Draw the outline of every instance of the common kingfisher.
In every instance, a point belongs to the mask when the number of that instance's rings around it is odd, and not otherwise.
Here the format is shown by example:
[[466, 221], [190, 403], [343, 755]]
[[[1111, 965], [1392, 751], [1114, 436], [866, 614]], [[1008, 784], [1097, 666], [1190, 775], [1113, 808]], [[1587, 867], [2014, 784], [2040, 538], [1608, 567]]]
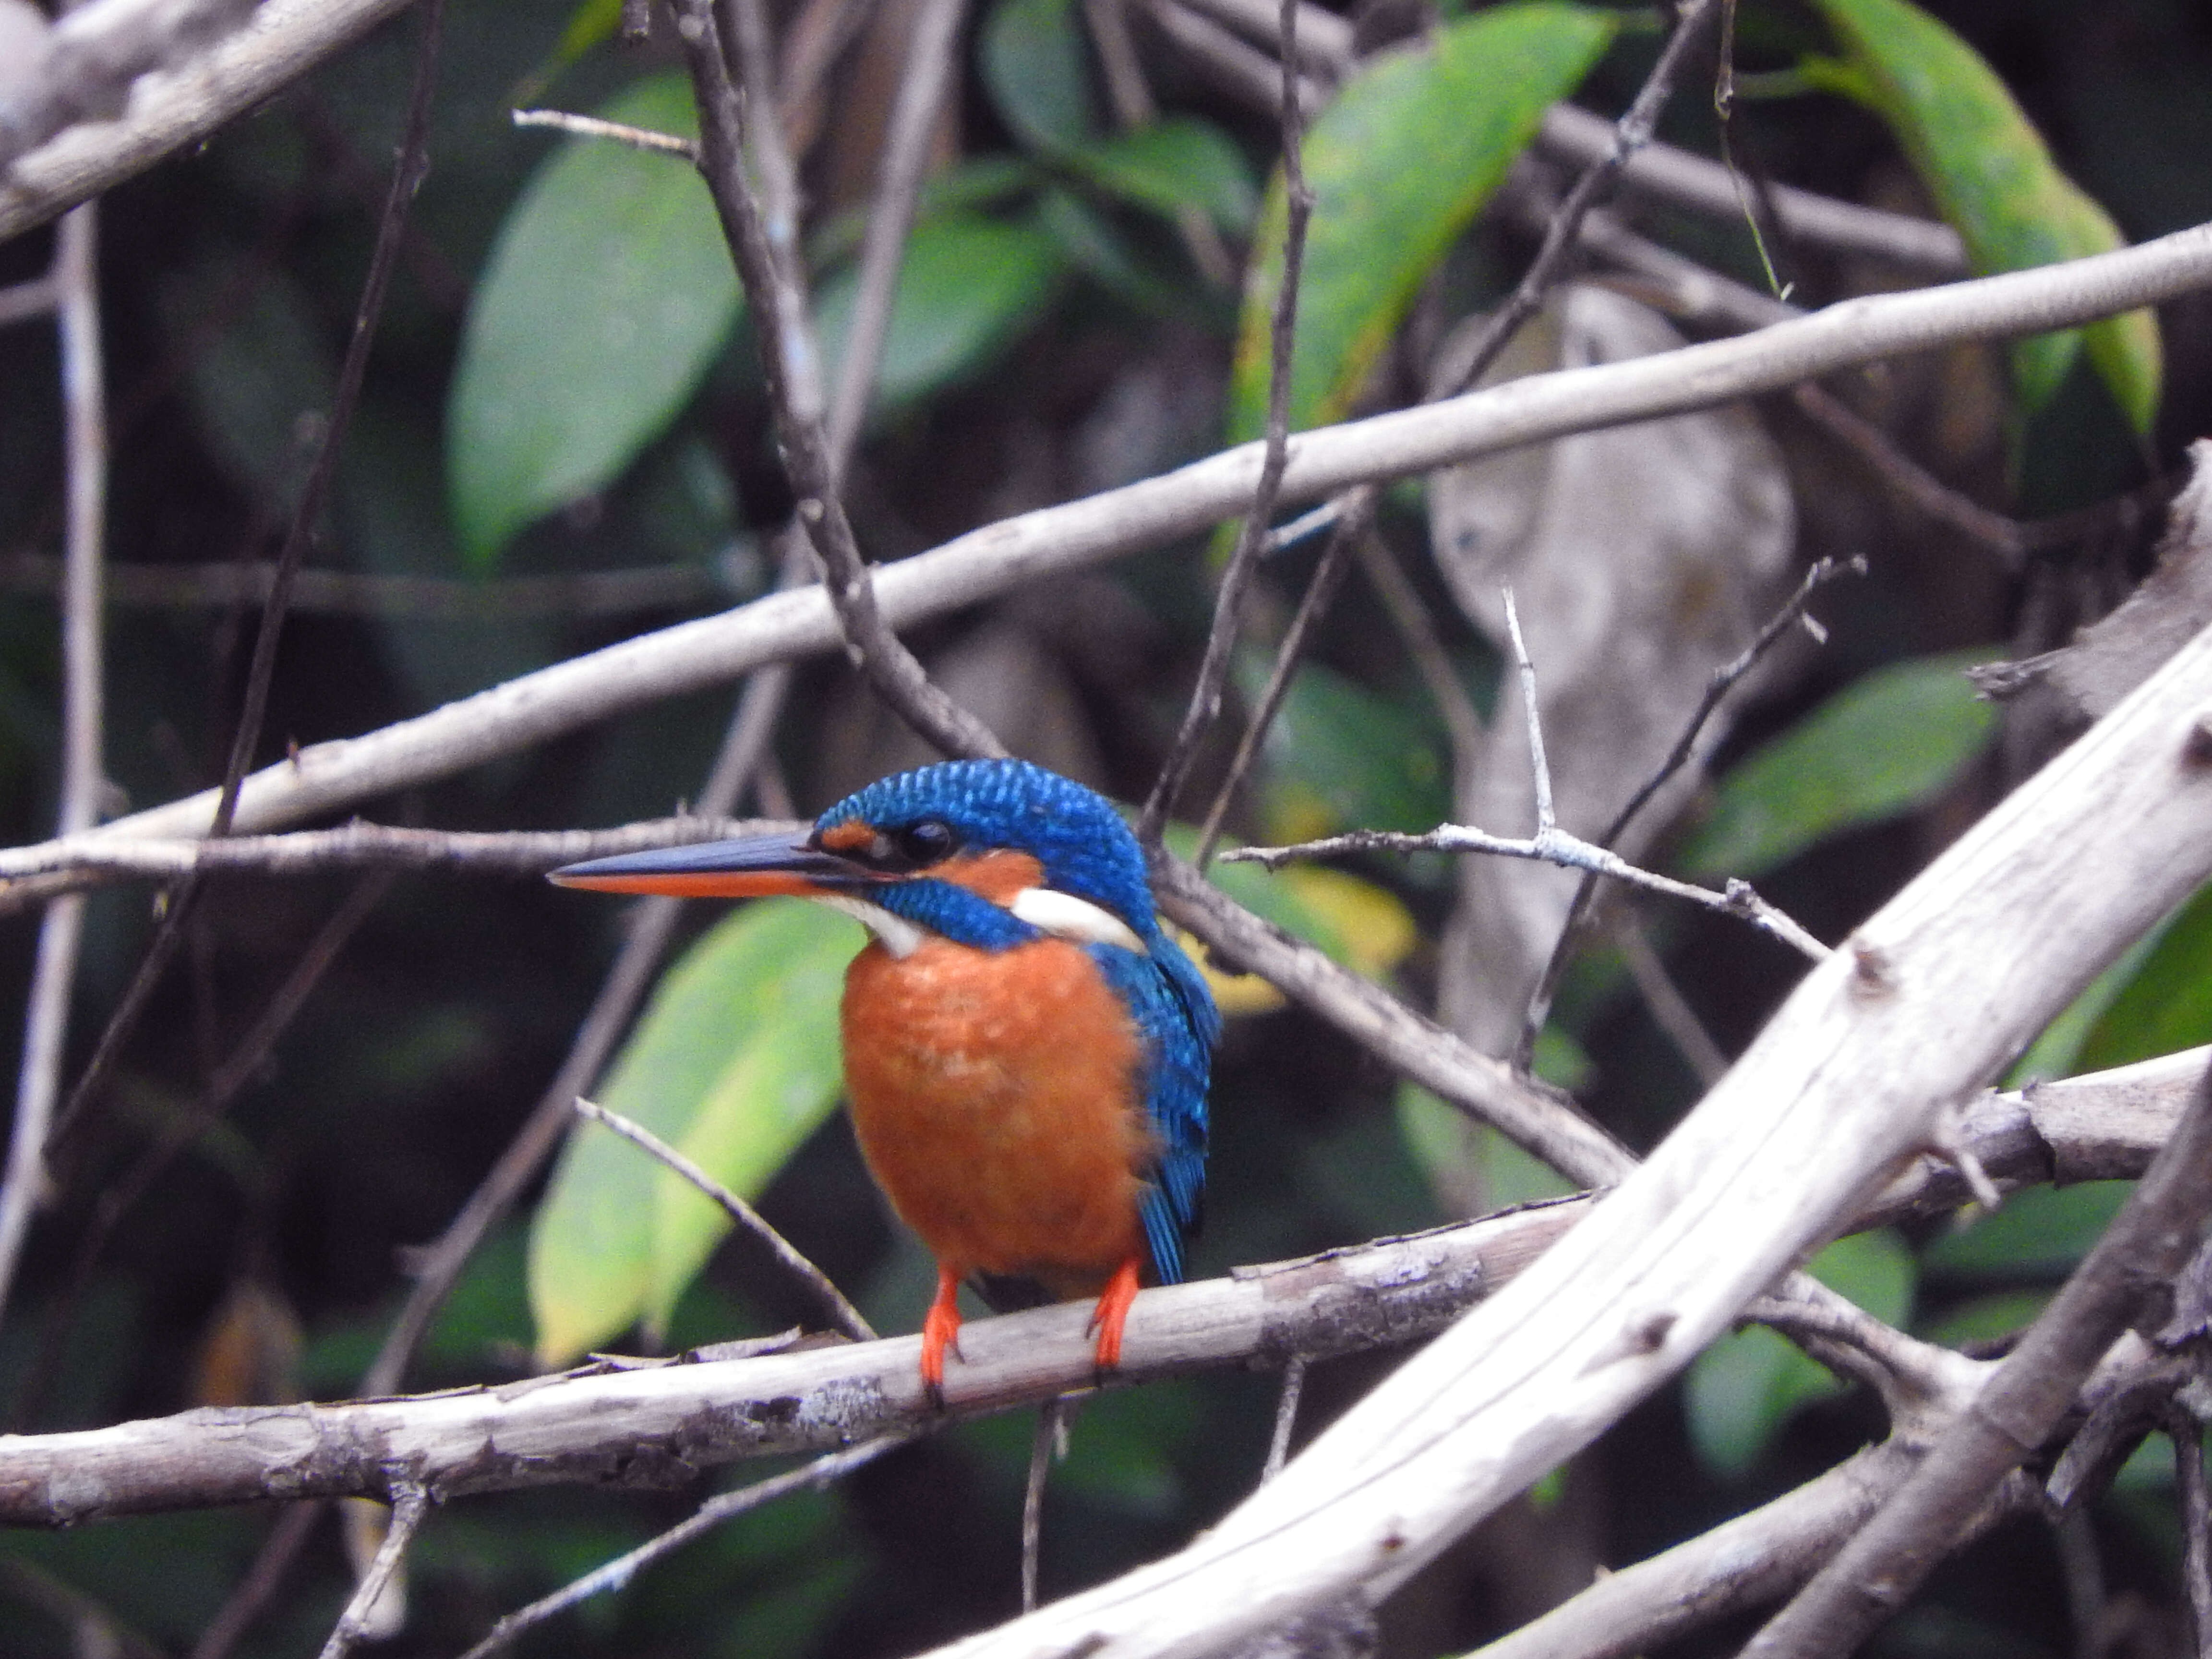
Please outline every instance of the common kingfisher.
[[1142, 1279], [1179, 1281], [1185, 1240], [1200, 1218], [1206, 1136], [1208, 1073], [1221, 1019], [1202, 975], [1158, 922], [1139, 846], [1114, 808], [1097, 793], [1029, 763], [1003, 759], [945, 762], [882, 779], [830, 807], [803, 837], [771, 836], [606, 858], [556, 870], [550, 879], [576, 888], [700, 896], [802, 896], [855, 917], [874, 936], [848, 969], [841, 1018], [847, 1090], [858, 1140], [876, 1182], [937, 1260], [938, 1290], [923, 1326], [921, 1375], [940, 1395], [946, 1349], [957, 1349], [958, 1285], [972, 1275], [988, 1296], [994, 1280], [1030, 1280], [1058, 1299], [1098, 1297], [1091, 1325], [1101, 1371], [1118, 1366], [1125, 1320]]

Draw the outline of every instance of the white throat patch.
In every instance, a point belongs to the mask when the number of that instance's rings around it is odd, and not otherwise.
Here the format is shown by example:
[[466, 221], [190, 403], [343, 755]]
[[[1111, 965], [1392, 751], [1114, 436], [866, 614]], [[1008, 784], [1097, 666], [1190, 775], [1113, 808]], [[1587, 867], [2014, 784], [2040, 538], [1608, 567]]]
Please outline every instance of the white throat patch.
[[814, 901], [849, 916], [865, 925], [893, 957], [902, 959], [912, 955], [924, 940], [924, 928], [878, 906], [844, 894], [824, 893], [810, 896]]
[[1072, 894], [1048, 888], [1032, 887], [1019, 891], [1007, 908], [1012, 915], [1048, 934], [1077, 942], [1116, 945], [1140, 955], [1147, 953], [1145, 944], [1124, 921], [1103, 908]]

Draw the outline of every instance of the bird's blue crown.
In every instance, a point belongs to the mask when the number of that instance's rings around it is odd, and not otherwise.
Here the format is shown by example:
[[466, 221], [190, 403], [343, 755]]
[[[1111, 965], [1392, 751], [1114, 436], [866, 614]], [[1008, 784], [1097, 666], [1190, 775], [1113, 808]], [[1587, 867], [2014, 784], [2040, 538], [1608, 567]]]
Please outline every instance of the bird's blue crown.
[[855, 821], [890, 836], [933, 818], [946, 826], [967, 849], [1015, 848], [1032, 854], [1042, 863], [1046, 884], [1106, 908], [1148, 942], [1159, 937], [1140, 848], [1115, 809], [1096, 792], [1031, 763], [1012, 758], [944, 762], [883, 778], [829, 808], [816, 823], [817, 835]]

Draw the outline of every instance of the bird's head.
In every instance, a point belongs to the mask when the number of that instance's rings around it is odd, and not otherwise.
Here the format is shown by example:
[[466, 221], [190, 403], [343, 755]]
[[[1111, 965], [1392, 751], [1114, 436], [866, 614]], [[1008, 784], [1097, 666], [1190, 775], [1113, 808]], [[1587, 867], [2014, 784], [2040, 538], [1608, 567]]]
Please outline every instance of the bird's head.
[[857, 916], [896, 955], [908, 954], [931, 933], [985, 948], [1005, 948], [1042, 933], [1146, 952], [1160, 941], [1139, 847], [1114, 808], [1093, 791], [1018, 759], [945, 762], [879, 780], [828, 809], [806, 834], [720, 842], [592, 860], [552, 872], [557, 884], [605, 890], [727, 897], [787, 895], [815, 899]]

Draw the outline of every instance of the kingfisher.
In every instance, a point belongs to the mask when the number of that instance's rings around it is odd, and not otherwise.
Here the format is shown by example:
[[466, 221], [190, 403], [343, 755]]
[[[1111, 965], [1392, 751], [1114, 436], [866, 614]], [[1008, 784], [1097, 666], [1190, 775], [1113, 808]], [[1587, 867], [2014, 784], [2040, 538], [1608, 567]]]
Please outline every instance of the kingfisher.
[[552, 872], [555, 883], [602, 890], [699, 896], [800, 896], [855, 917], [873, 936], [848, 969], [840, 1015], [847, 1092], [859, 1144], [878, 1187], [936, 1258], [938, 1288], [923, 1324], [921, 1376], [940, 1399], [946, 1351], [957, 1352], [959, 1285], [971, 1278], [989, 1301], [1025, 1281], [1057, 1300], [1097, 1297], [1091, 1327], [1101, 1373], [1119, 1366], [1125, 1318], [1142, 1282], [1177, 1283], [1202, 1206], [1209, 1069], [1221, 1019], [1202, 975], [1158, 923], [1139, 846], [1112, 805], [1094, 792], [1026, 761], [994, 759], [943, 762], [879, 780], [827, 809], [803, 836], [768, 836], [600, 859]]

